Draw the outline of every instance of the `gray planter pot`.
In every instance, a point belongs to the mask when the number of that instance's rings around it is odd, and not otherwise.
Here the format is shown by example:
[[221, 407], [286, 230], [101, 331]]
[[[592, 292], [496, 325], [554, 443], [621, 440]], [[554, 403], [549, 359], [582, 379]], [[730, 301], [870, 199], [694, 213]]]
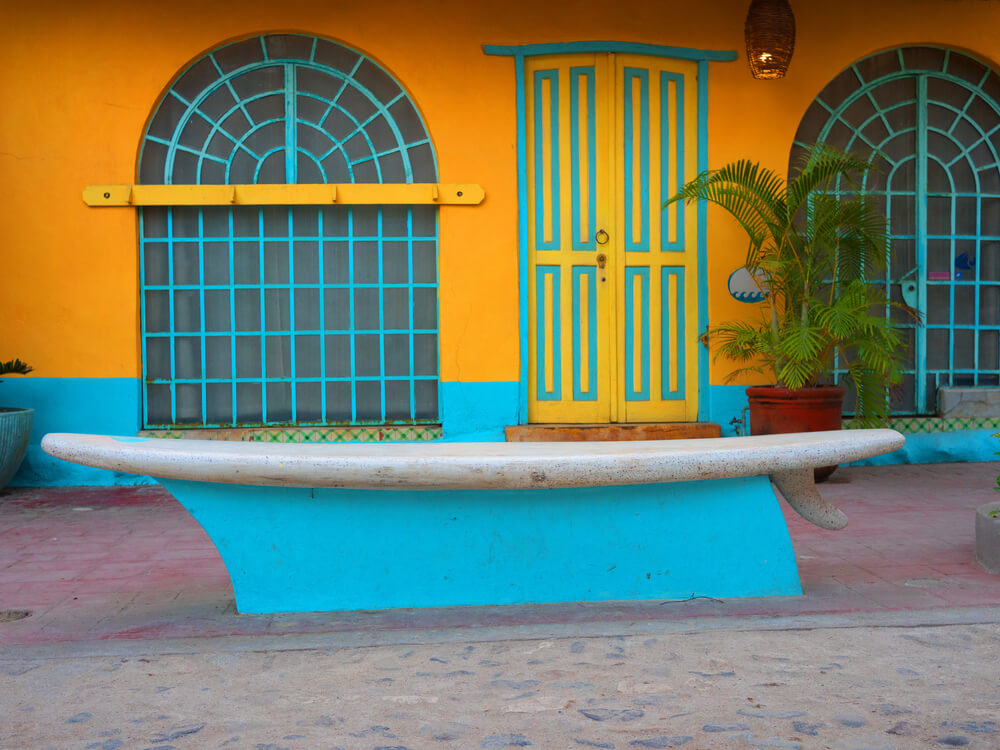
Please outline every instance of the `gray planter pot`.
[[1000, 502], [993, 502], [982, 506], [977, 509], [975, 525], [975, 557], [980, 566], [988, 572], [995, 574], [1000, 574]]
[[33, 408], [0, 407], [0, 491], [4, 488], [17, 471], [21, 463], [28, 444], [31, 432], [33, 419]]

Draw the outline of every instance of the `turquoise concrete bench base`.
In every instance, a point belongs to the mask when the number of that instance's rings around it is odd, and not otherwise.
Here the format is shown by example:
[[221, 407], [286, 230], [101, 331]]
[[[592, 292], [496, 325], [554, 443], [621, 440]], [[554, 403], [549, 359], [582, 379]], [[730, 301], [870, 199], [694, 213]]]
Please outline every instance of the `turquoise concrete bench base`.
[[508, 490], [422, 490], [322, 489], [224, 484], [170, 479], [159, 480], [204, 528], [218, 549], [231, 576], [239, 612], [260, 613], [613, 600], [676, 599], [705, 595], [718, 598], [801, 594], [801, 589], [787, 526], [767, 476], [659, 484]]

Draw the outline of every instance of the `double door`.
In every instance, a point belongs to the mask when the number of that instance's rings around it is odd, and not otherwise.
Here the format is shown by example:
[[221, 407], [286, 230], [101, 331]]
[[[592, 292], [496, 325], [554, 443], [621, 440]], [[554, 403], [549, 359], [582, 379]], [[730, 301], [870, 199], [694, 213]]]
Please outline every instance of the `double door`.
[[696, 173], [697, 145], [696, 64], [682, 61], [605, 53], [528, 58], [526, 65], [527, 200], [529, 364], [529, 422], [589, 423], [695, 421], [697, 417], [698, 360], [697, 355], [697, 220], [695, 207], [675, 204], [663, 209], [663, 202]]

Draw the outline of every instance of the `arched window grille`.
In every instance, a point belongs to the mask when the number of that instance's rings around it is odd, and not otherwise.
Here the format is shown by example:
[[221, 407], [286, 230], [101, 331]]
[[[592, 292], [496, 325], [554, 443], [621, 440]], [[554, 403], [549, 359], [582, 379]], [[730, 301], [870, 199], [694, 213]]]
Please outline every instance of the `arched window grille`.
[[[145, 427], [307, 424], [418, 423], [437, 422], [437, 214], [434, 206], [288, 206], [145, 206], [140, 213], [144, 419]], [[138, 170], [140, 184], [225, 184], [406, 183], [438, 181], [434, 152], [422, 120], [413, 103], [392, 76], [372, 60], [343, 45], [302, 34], [257, 36], [217, 48], [186, 69], [164, 94], [144, 136]]]
[[1000, 76], [986, 64], [956, 50], [914, 45], [877, 53], [852, 64], [829, 83], [810, 106], [800, 124], [791, 153], [791, 165], [797, 164], [806, 145], [821, 141], [844, 150], [874, 154], [875, 170], [868, 175], [864, 189], [882, 202], [893, 238], [885, 282], [891, 298], [920, 310], [926, 324], [918, 327], [897, 312], [891, 313], [904, 330], [908, 348], [904, 383], [893, 404], [898, 414], [924, 414], [936, 412], [939, 387], [1000, 385], [1000, 82]]

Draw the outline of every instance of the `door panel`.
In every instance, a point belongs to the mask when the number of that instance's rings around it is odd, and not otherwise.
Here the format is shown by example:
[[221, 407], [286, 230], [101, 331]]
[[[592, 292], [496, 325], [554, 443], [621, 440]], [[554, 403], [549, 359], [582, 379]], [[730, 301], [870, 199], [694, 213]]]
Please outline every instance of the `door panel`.
[[575, 55], [530, 60], [526, 66], [527, 90], [528, 175], [529, 334], [529, 416], [531, 422], [610, 422], [612, 406], [611, 340], [611, 291], [607, 275], [608, 245], [600, 243], [609, 235], [609, 180], [607, 110], [608, 66], [607, 55]]
[[697, 314], [695, 215], [693, 207], [678, 205], [662, 210], [662, 202], [696, 173], [696, 108], [693, 95], [696, 65], [637, 56], [596, 54], [533, 58], [526, 63], [528, 184], [529, 418], [531, 422], [591, 422], [695, 421], [697, 417]]
[[620, 135], [615, 168], [618, 223], [624, 228], [617, 259], [625, 294], [619, 296], [618, 334], [627, 355], [617, 364], [624, 387], [617, 394], [622, 421], [633, 422], [697, 420], [697, 327], [696, 303], [686, 315], [685, 305], [697, 300], [696, 245], [694, 207], [677, 204], [663, 210], [663, 202], [697, 172], [696, 156], [697, 110], [694, 96], [696, 67], [693, 63], [619, 54], [614, 61], [616, 86], [615, 128]]

